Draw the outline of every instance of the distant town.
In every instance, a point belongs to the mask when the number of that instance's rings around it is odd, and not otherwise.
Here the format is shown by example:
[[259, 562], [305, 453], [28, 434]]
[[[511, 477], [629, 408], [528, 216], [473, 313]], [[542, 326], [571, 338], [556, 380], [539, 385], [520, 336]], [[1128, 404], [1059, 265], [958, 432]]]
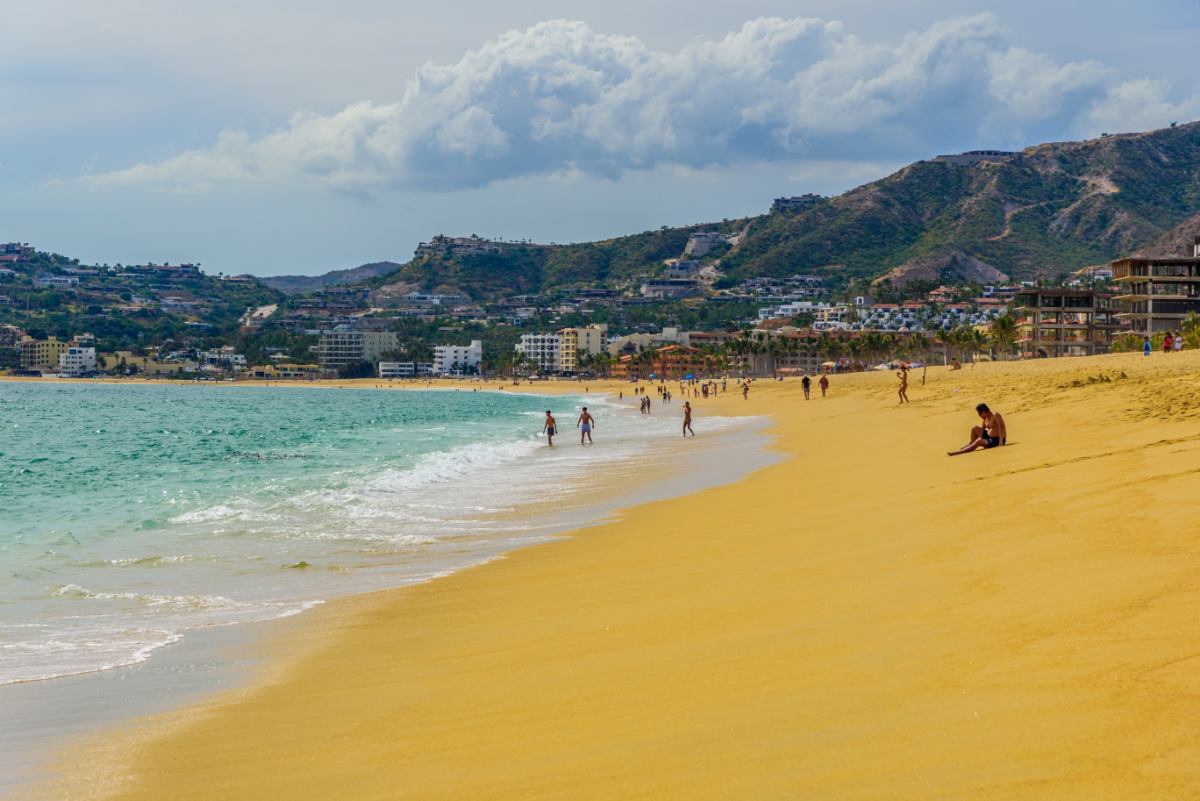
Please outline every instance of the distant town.
[[[0, 244], [0, 370], [12, 376], [85, 378], [109, 375], [141, 375], [180, 380], [301, 381], [362, 377], [393, 380], [480, 376], [662, 378], [723, 374], [755, 376], [868, 369], [900, 360], [939, 364], [960, 360], [1083, 356], [1137, 348], [1172, 331], [1200, 338], [1200, 236], [1189, 255], [1123, 258], [1051, 280], [985, 284], [975, 281], [853, 281], [832, 289], [820, 275], [763, 276], [731, 281], [722, 273], [720, 256], [740, 246], [746, 231], [690, 233], [680, 253], [629, 279], [592, 284], [568, 283], [547, 292], [475, 297], [454, 286], [424, 288], [399, 281], [330, 286], [288, 296], [252, 276], [209, 275], [196, 264], [85, 265], [24, 243]], [[485, 260], [521, 243], [438, 236], [418, 245], [413, 259]], [[827, 199], [812, 194], [775, 199], [771, 215], [819, 206]], [[1000, 151], [979, 151], [940, 158], [966, 163], [1013, 155]]]

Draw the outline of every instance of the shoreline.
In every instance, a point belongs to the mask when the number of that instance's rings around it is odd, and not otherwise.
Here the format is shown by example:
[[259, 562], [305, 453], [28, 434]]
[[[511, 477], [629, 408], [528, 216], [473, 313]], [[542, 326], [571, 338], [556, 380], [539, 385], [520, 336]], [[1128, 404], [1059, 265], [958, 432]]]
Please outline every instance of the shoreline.
[[[484, 548], [461, 554], [448, 553], [432, 559], [432, 572], [426, 571], [389, 589], [367, 589], [315, 602], [316, 606], [294, 615], [246, 624], [233, 624], [185, 631], [182, 640], [155, 650], [145, 661], [126, 666], [46, 679], [0, 685], [1, 730], [12, 733], [1, 739], [0, 794], [23, 792], [55, 780], [52, 775], [57, 754], [104, 731], [137, 728], [142, 719], [156, 720], [218, 703], [221, 696], [240, 693], [262, 682], [262, 670], [275, 670], [272, 643], [283, 633], [310, 626], [314, 617], [349, 600], [427, 582], [501, 558], [515, 550], [547, 542], [604, 523], [626, 506], [697, 492], [768, 463], [775, 458], [765, 449], [764, 419], [748, 418], [702, 442], [706, 455], [721, 450], [720, 468], [714, 459], [676, 467], [646, 482], [621, 476], [620, 464], [598, 464], [599, 473], [576, 478], [578, 502], [565, 509], [553, 510], [530, 504], [503, 518], [523, 521], [532, 529], [517, 535], [502, 535]], [[585, 396], [573, 383], [552, 394], [521, 386], [524, 394]], [[618, 403], [615, 389], [611, 398], [601, 390], [592, 395]], [[595, 482], [606, 487], [601, 494], [584, 485]], [[450, 385], [418, 388], [451, 391]], [[47, 702], [52, 710], [48, 721], [43, 712]], [[55, 714], [53, 710], [70, 710], [71, 715]]]

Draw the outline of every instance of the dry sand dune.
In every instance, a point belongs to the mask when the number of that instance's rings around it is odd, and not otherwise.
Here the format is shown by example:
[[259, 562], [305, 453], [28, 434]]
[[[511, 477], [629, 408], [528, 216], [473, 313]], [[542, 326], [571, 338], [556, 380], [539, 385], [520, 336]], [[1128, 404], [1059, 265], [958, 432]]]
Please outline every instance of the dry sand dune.
[[[771, 414], [777, 446], [791, 457], [736, 484], [627, 510], [612, 523], [420, 586], [351, 599], [313, 615], [297, 637], [317, 644], [263, 686], [195, 716], [133, 751], [119, 798], [458, 799], [678, 799], [1189, 798], [1200, 792], [1200, 550], [1196, 508], [1200, 478], [1199, 353], [983, 365], [913, 376], [910, 406], [897, 407], [892, 374], [834, 376], [831, 397], [804, 402], [798, 383], [759, 383], [746, 402], [732, 394], [699, 404], [698, 432], [706, 414]], [[944, 453], [965, 443], [979, 400], [1007, 416], [1011, 446], [950, 459]]]

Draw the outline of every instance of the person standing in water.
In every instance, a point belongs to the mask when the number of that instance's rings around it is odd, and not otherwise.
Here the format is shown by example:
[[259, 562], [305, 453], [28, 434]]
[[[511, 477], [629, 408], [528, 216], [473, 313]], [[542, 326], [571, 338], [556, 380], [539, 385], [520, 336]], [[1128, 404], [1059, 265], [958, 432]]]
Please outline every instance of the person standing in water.
[[908, 365], [902, 362], [900, 370], [896, 375], [900, 378], [900, 385], [898, 390], [898, 394], [900, 399], [899, 403], [902, 404], [909, 401], [907, 396], [908, 378]]
[[685, 402], [683, 408], [684, 413], [683, 426], [683, 435], [686, 439], [687, 434], [690, 432], [694, 438], [695, 435], [691, 425], [692, 409], [689, 402]]
[[582, 413], [577, 422], [577, 426], [581, 431], [581, 445], [584, 445], [584, 439], [586, 436], [588, 444], [592, 444], [592, 439], [591, 432], [594, 426], [594, 419], [588, 412], [587, 407], [582, 407]]
[[556, 428], [556, 423], [555, 419], [552, 415], [550, 410], [547, 410], [543, 432], [548, 436], [548, 443], [550, 447], [553, 447], [553, 436], [557, 433]]

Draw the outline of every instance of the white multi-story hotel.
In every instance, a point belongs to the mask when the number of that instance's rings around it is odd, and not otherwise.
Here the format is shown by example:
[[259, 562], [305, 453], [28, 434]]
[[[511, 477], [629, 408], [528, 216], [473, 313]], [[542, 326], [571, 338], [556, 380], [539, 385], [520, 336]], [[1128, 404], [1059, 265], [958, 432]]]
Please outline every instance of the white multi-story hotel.
[[72, 346], [59, 355], [59, 375], [69, 377], [80, 377], [95, 372], [96, 368], [96, 352], [94, 347], [78, 347]]
[[515, 350], [536, 364], [541, 371], [553, 373], [561, 372], [562, 368], [561, 354], [562, 350], [562, 336], [558, 333], [522, 334], [520, 342], [515, 345]]
[[469, 346], [446, 345], [436, 346], [434, 350], [434, 370], [436, 374], [443, 375], [462, 374], [466, 372], [478, 372], [482, 358], [482, 342], [474, 339]]

